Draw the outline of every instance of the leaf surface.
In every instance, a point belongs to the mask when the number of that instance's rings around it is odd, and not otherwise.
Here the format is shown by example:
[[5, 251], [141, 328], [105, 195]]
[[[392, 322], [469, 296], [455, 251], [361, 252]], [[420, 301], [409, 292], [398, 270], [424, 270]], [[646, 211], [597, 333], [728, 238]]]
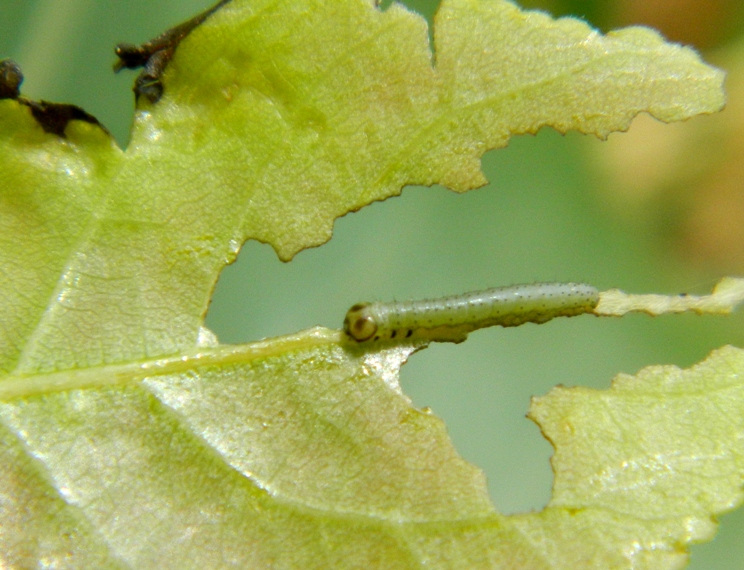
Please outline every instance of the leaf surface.
[[[606, 137], [644, 110], [667, 122], [718, 109], [723, 104], [722, 73], [703, 64], [692, 50], [667, 44], [651, 30], [636, 28], [602, 36], [575, 19], [556, 20], [498, 0], [445, 0], [436, 18], [432, 54], [424, 20], [396, 4], [384, 12], [367, 0], [231, 1], [211, 15], [182, 41], [162, 77], [163, 97], [154, 103], [140, 97], [130, 146], [122, 152], [98, 124], [75, 119], [59, 132], [47, 132], [23, 98], [0, 99], [0, 369], [6, 374], [0, 381], [0, 559], [5, 565], [111, 568], [371, 568], [547, 568], [661, 566], [683, 559], [682, 544], [710, 536], [711, 515], [737, 502], [736, 473], [704, 490], [708, 498], [683, 507], [656, 501], [650, 516], [614, 509], [607, 496], [565, 492], [565, 474], [606, 467], [581, 463], [591, 453], [557, 454], [556, 498], [544, 513], [505, 518], [493, 511], [481, 472], [458, 457], [437, 417], [413, 407], [397, 386], [398, 369], [418, 344], [392, 345], [368, 351], [346, 343], [338, 333], [321, 329], [241, 347], [219, 346], [201, 326], [216, 277], [248, 238], [271, 243], [283, 259], [328, 240], [335, 218], [400, 192], [405, 184], [442, 184], [461, 192], [485, 183], [478, 160], [486, 150], [506, 145], [510, 136], [549, 126]], [[552, 395], [531, 412], [557, 444], [555, 429], [594, 404], [553, 406]], [[722, 434], [721, 449], [735, 448], [738, 427]], [[653, 479], [653, 464], [639, 460], [638, 481]], [[628, 449], [623, 444], [603, 458], [611, 469]], [[697, 474], [675, 480], [695, 494]], [[662, 407], [667, 394], [661, 390], [644, 400]], [[740, 371], [737, 353], [729, 353], [727, 366]], [[724, 377], [714, 374], [704, 380], [712, 387]], [[629, 406], [627, 416], [648, 411]]]
[[[703, 64], [694, 51], [665, 43], [654, 31], [634, 27], [604, 37], [576, 19], [553, 20], [540, 12], [522, 12], [508, 2], [493, 0], [453, 0], [442, 4], [435, 20], [435, 67], [424, 20], [396, 4], [383, 13], [366, 0], [279, 2], [233, 0], [209, 17], [180, 43], [162, 78], [164, 95], [155, 105], [141, 96], [130, 145], [124, 153], [104, 141], [94, 126], [73, 120], [66, 139], [42, 131], [29, 116], [29, 108], [12, 100], [2, 101], [2, 184], [6, 191], [23, 184], [3, 218], [3, 235], [25, 237], [23, 244], [8, 242], [1, 261], [9, 292], [3, 296], [3, 369], [24, 374], [148, 358], [194, 347], [219, 270], [232, 261], [246, 238], [271, 243], [283, 259], [328, 240], [335, 217], [398, 193], [405, 184], [441, 184], [463, 191], [485, 183], [478, 160], [486, 150], [505, 145], [512, 134], [534, 132], [546, 125], [605, 136], [612, 130], [625, 129], [634, 115], [645, 110], [666, 121], [718, 110], [723, 103], [722, 73]], [[23, 279], [44, 283], [31, 294], [13, 274], [15, 266]], [[52, 210], [35, 207], [51, 192], [59, 202]], [[39, 210], [32, 228], [22, 218], [28, 210]]]

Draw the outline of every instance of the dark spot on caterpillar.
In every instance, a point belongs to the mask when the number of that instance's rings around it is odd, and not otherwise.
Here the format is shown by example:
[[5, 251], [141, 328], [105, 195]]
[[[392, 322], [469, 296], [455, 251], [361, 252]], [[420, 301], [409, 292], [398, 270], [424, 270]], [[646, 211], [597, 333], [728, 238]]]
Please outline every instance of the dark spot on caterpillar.
[[20, 87], [24, 78], [20, 66], [11, 59], [0, 60], [0, 99], [12, 99], [25, 106], [29, 107], [34, 118], [45, 132], [65, 138], [65, 130], [71, 120], [81, 120], [98, 126], [108, 133], [98, 120], [78, 106], [70, 104], [54, 103], [43, 101], [33, 101], [20, 96]]
[[119, 59], [114, 66], [114, 71], [119, 72], [122, 68], [135, 69], [142, 67], [144, 69], [137, 78], [133, 89], [137, 99], [141, 96], [146, 97], [151, 103], [155, 103], [162, 97], [164, 90], [162, 82], [162, 76], [168, 64], [171, 60], [180, 42], [215, 12], [232, 0], [221, 0], [216, 5], [178, 26], [174, 27], [153, 39], [139, 46], [126, 43], [119, 43], [115, 48], [115, 53]]
[[409, 329], [407, 332], [406, 337], [407, 338], [411, 337], [413, 333], [413, 330]]
[[398, 330], [393, 330], [390, 336], [391, 339], [394, 339], [396, 337], [397, 331]]

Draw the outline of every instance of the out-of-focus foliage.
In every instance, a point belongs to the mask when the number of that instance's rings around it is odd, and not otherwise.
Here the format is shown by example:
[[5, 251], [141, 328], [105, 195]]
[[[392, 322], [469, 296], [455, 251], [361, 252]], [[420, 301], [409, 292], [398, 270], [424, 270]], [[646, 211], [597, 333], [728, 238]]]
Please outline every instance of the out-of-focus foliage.
[[744, 6], [737, 0], [608, 0], [604, 1], [590, 0], [525, 0], [522, 5], [549, 10], [554, 13], [576, 15], [584, 18], [603, 29], [607, 29], [622, 26], [642, 24], [659, 30], [672, 41], [693, 45], [701, 49], [714, 47], [739, 35], [744, 24]]
[[680, 257], [688, 258], [696, 264], [723, 271], [740, 273], [744, 271], [744, 43], [740, 42], [712, 54], [712, 58], [728, 72], [726, 83], [729, 101], [725, 110], [719, 115], [667, 128], [649, 117], [639, 117], [630, 132], [621, 136], [612, 136], [601, 152], [595, 147], [599, 174], [605, 182], [605, 199], [627, 223], [639, 226], [669, 244]]

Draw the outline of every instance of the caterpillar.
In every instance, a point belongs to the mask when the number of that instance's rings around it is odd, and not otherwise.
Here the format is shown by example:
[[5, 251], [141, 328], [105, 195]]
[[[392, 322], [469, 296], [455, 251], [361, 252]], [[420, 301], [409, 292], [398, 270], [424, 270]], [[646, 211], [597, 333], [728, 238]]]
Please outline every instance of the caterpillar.
[[497, 325], [507, 327], [520, 325], [528, 322], [543, 323], [560, 316], [573, 316], [592, 312], [599, 302], [599, 291], [590, 285], [574, 283], [535, 283], [495, 288], [437, 299], [386, 303], [359, 303], [349, 308], [344, 321], [344, 331], [353, 341], [360, 342], [410, 338], [415, 334], [431, 340], [464, 340], [466, 334], [477, 329]]

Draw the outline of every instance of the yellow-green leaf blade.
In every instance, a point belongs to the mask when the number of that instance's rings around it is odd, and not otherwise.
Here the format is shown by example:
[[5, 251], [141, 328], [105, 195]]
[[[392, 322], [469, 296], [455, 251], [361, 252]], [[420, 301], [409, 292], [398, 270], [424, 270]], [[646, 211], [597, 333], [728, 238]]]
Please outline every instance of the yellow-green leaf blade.
[[[744, 421], [738, 421], [744, 395], [740, 380], [744, 359], [739, 349], [725, 349], [690, 371], [655, 366], [634, 377], [620, 377], [609, 391], [561, 388], [536, 401], [531, 412], [555, 446], [555, 493], [550, 505], [541, 513], [502, 517], [491, 508], [482, 474], [455, 454], [439, 419], [412, 407], [396, 386], [399, 368], [414, 346], [400, 346], [367, 353], [342, 344], [334, 332], [320, 330], [242, 347], [216, 347], [182, 358], [145, 363], [137, 369], [112, 366], [82, 379], [71, 372], [68, 386], [56, 379], [56, 389], [39, 395], [6, 392], [0, 411], [6, 432], [4, 458], [14, 465], [28, 453], [45, 483], [28, 486], [29, 494], [13, 491], [14, 477], [0, 479], [3, 492], [18, 497], [18, 509], [5, 511], [6, 517], [45, 506], [56, 494], [58, 505], [37, 522], [36, 535], [50, 538], [36, 545], [37, 556], [52, 559], [59, 554], [45, 550], [61, 532], [76, 555], [107, 561], [103, 567], [220, 567], [225, 556], [239, 565], [265, 565], [272, 559], [292, 568], [336, 567], [459, 568], [678, 568], [686, 560], [688, 544], [710, 539], [716, 529], [711, 517], [740, 503], [743, 463], [737, 443], [744, 433]], [[4, 560], [18, 561], [12, 548]], [[40, 502], [36, 489], [49, 498]]]
[[[435, 535], [463, 525], [497, 524], [500, 518], [491, 507], [482, 473], [457, 456], [439, 418], [414, 408], [393, 382], [413, 346], [367, 354], [338, 345], [338, 334], [313, 330], [307, 334], [246, 347], [219, 347], [183, 359], [146, 363], [137, 372], [112, 366], [86, 376], [87, 385], [72, 371], [67, 386], [57, 380], [57, 391], [8, 397], [0, 404], [0, 414], [9, 440], [17, 440], [25, 454], [35, 457], [48, 484], [47, 495], [59, 494], [59, 510], [48, 513], [36, 536], [51, 537], [62, 528], [74, 548], [95, 528], [84, 549], [88, 554], [119, 561], [126, 567], [219, 567], [227, 559], [242, 567], [266, 567], [272, 559], [290, 568], [363, 567], [380, 563], [393, 568], [416, 568], [420, 556], [414, 544], [423, 537], [409, 527], [432, 525]], [[37, 557], [56, 558], [44, 539], [36, 548]], [[17, 494], [12, 477], [0, 479], [1, 492]], [[28, 507], [36, 505], [38, 497], [28, 496]], [[18, 562], [7, 551], [5, 561]]]
[[[329, 238], [334, 218], [369, 203], [398, 193], [403, 185], [440, 183], [461, 191], [484, 184], [479, 159], [487, 149], [505, 145], [512, 134], [532, 132], [546, 125], [605, 136], [613, 130], [626, 129], [633, 116], [645, 110], [665, 120], [681, 120], [698, 113], [716, 111], [723, 105], [722, 73], [703, 64], [693, 50], [664, 43], [657, 33], [636, 27], [604, 37], [577, 19], [554, 20], [541, 13], [519, 11], [513, 4], [498, 0], [455, 0], [443, 3], [435, 21], [436, 54], [430, 53], [424, 20], [395, 4], [383, 13], [366, 0], [285, 2], [245, 2], [234, 0], [209, 18], [182, 42], [163, 79], [166, 95], [151, 108], [145, 103], [134, 132], [134, 145], [142, 147], [137, 169], [157, 160], [179, 165], [178, 187], [187, 194], [209, 182], [251, 208], [233, 214], [237, 239], [255, 238], [272, 244], [283, 259]], [[200, 164], [210, 164], [207, 173], [194, 173], [178, 156], [185, 151]]]
[[509, 135], [536, 131], [547, 124], [561, 131], [576, 130], [604, 138], [613, 131], [626, 130], [634, 116], [645, 111], [664, 121], [680, 121], [697, 114], [720, 110], [725, 101], [722, 89], [723, 72], [704, 64], [695, 50], [668, 43], [654, 30], [641, 27], [623, 29], [603, 35], [579, 20], [569, 18], [553, 19], [543, 12], [523, 12], [509, 2], [473, 0], [444, 1], [436, 19], [437, 69], [456, 109], [464, 109], [460, 114], [470, 129], [480, 124], [481, 134], [490, 147], [502, 144]]
[[[69, 123], [66, 138], [46, 132], [33, 117], [30, 108], [13, 100], [0, 100], [0, 291], [0, 371], [8, 372], [16, 368], [22, 369], [31, 361], [40, 341], [38, 333], [50, 327], [61, 314], [75, 309], [75, 292], [85, 285], [79, 269], [86, 263], [84, 245], [97, 224], [97, 218], [105, 208], [110, 188], [107, 184], [119, 164], [122, 154], [109, 136], [99, 126], [80, 121]], [[80, 338], [72, 338], [56, 335], [61, 350], [69, 352], [67, 366], [73, 365]], [[85, 327], [87, 336], [100, 331], [100, 315], [77, 314], [79, 326]]]
[[[522, 11], [502, 0], [453, 0], [442, 4], [435, 26], [436, 53], [432, 56], [424, 19], [395, 4], [383, 12], [367, 0], [231, 1], [212, 14], [180, 43], [162, 78], [165, 95], [154, 105], [141, 97], [130, 146], [124, 154], [99, 159], [108, 169], [86, 174], [104, 199], [79, 230], [75, 252], [54, 248], [57, 276], [45, 275], [45, 290], [20, 314], [33, 317], [20, 326], [7, 311], [7, 369], [23, 374], [151, 358], [194, 348], [218, 273], [233, 259], [246, 238], [271, 243], [283, 259], [329, 238], [335, 218], [400, 192], [403, 185], [441, 183], [460, 191], [483, 184], [479, 159], [487, 149], [504, 145], [512, 134], [530, 132], [544, 125], [604, 135], [610, 130], [626, 128], [631, 117], [644, 109], [668, 120], [716, 110], [722, 104], [721, 73], [702, 64], [692, 50], [664, 44], [656, 34], [635, 28], [604, 37], [578, 21]], [[3, 265], [8, 274], [34, 257], [10, 257]], [[61, 170], [45, 186], [65, 186], [75, 179]], [[80, 148], [80, 159], [95, 161], [96, 150]], [[30, 279], [21, 269], [9, 288]], [[4, 177], [3, 189], [11, 195], [14, 179]], [[7, 249], [23, 247], [17, 235]], [[21, 290], [11, 297], [23, 305]]]
[[[11, 312], [2, 310], [2, 370], [17, 369], [0, 383], [2, 433], [0, 496], [14, 496], [12, 508], [2, 510], [7, 565], [64, 564], [86, 567], [350, 567], [419, 568], [578, 567], [595, 560], [601, 566], [679, 558], [678, 544], [709, 535], [709, 514], [726, 501], [700, 503], [691, 525], [680, 510], [668, 520], [640, 521], [600, 504], [580, 511], [557, 503], [543, 514], [505, 519], [492, 511], [480, 473], [457, 457], [437, 419], [411, 407], [397, 388], [397, 372], [406, 350], [383, 350], [381, 360], [337, 344], [338, 336], [291, 346], [276, 340], [248, 356], [235, 349], [198, 347], [202, 317], [218, 273], [248, 237], [269, 241], [285, 258], [328, 237], [334, 217], [398, 192], [403, 184], [441, 182], [461, 191], [482, 183], [478, 159], [486, 149], [545, 124], [604, 135], [644, 108], [667, 119], [718, 108], [721, 74], [702, 66], [692, 52], [665, 46], [651, 33], [631, 30], [605, 42], [580, 23], [522, 15], [506, 2], [451, 2], [442, 9], [438, 67], [432, 67], [423, 21], [397, 6], [383, 13], [362, 1], [251, 2], [234, 0], [183, 42], [164, 78], [166, 96], [156, 105], [140, 107], [132, 145], [124, 156], [92, 134], [91, 151], [76, 143], [75, 121], [64, 137], [46, 135], [14, 152], [18, 136], [39, 135], [39, 126], [11, 119], [0, 167], [3, 196], [10, 207], [24, 175], [38, 195], [24, 200], [24, 214], [51, 189], [59, 195], [35, 226], [3, 209], [4, 260]], [[515, 57], [514, 66], [529, 63], [526, 81], [506, 83], [507, 90], [485, 93], [471, 87], [471, 79], [491, 90], [503, 63], [480, 58], [490, 38], [473, 32], [473, 25], [485, 23], [503, 57], [514, 37], [530, 48], [535, 59]], [[571, 39], [568, 59], [588, 48], [588, 65], [551, 70], [563, 38]], [[603, 72], [604, 51], [630, 52], [612, 72]], [[591, 83], [604, 95], [597, 100], [572, 88]], [[458, 39], [477, 51], [454, 61]], [[69, 155], [77, 161], [72, 173], [56, 166]], [[648, 66], [663, 59], [656, 84]], [[46, 253], [39, 275], [33, 273], [35, 257]], [[32, 236], [32, 248], [18, 250], [26, 233]], [[544, 99], [539, 77], [556, 99]], [[15, 160], [26, 161], [22, 169], [5, 168]]]
[[690, 311], [699, 314], [717, 314], [721, 315], [730, 314], [744, 299], [744, 279], [728, 277], [721, 280], [715, 287], [712, 294], [703, 296], [687, 295], [670, 296], [654, 294], [641, 295], [637, 294], [627, 294], [617, 289], [605, 291], [600, 294], [600, 302], [593, 312], [596, 316], [622, 316], [630, 312], [643, 312], [652, 316]]
[[[687, 558], [686, 545], [711, 539], [715, 532], [714, 516], [730, 510], [742, 503], [742, 483], [744, 479], [744, 452], [740, 443], [744, 434], [744, 389], [741, 379], [744, 368], [744, 352], [731, 346], [715, 352], [703, 362], [688, 370], [670, 366], [648, 367], [635, 376], [619, 375], [608, 391], [558, 387], [545, 396], [534, 400], [530, 414], [556, 449], [552, 462], [555, 475], [553, 496], [547, 509], [539, 517], [575, 518], [578, 527], [599, 529], [593, 541], [606, 545], [626, 559], [625, 568], [679, 568]], [[542, 528], [544, 523], [536, 519], [523, 521], [526, 532], [541, 532], [558, 546], [572, 531], [571, 526]], [[601, 521], [609, 518], [614, 519], [614, 531]], [[612, 557], [591, 567], [602, 568]]]

